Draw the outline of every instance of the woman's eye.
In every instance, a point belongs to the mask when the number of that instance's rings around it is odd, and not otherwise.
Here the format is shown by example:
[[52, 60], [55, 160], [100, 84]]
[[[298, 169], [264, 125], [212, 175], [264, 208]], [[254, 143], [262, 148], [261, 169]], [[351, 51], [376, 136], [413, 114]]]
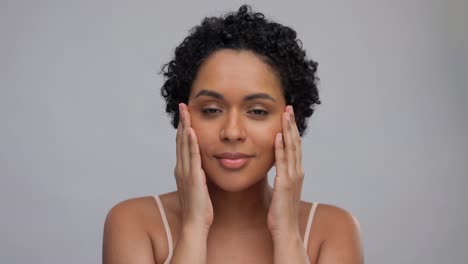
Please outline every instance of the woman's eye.
[[261, 115], [261, 116], [269, 114], [268, 113], [268, 112], [264, 110], [260, 109], [254, 109], [249, 112], [251, 112], [255, 115]]
[[213, 114], [219, 112], [220, 112], [220, 110], [215, 108], [205, 108], [201, 110], [203, 114]]

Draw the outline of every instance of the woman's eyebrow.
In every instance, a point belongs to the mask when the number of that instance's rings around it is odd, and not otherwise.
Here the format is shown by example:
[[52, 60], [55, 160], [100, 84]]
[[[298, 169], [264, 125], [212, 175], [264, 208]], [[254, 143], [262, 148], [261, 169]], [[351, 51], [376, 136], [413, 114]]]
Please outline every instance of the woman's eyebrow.
[[208, 90], [203, 89], [196, 94], [194, 98], [196, 98], [202, 96], [207, 96], [217, 98], [215, 99], [225, 100], [223, 95], [214, 91]]
[[[269, 95], [265, 93], [253, 93], [255, 94], [250, 94], [244, 97], [243, 99], [244, 101], [248, 101], [256, 99], [265, 99], [270, 100], [274, 102], [276, 102], [276, 100], [272, 97]], [[196, 94], [195, 97], [196, 98], [200, 96], [206, 96], [213, 97], [220, 100], [225, 100], [224, 96], [221, 94], [217, 92], [211, 90], [207, 90], [203, 89]]]
[[276, 100], [272, 97], [269, 95], [265, 93], [256, 93], [252, 94], [245, 96], [243, 100], [246, 101], [257, 99], [265, 99], [270, 100], [274, 102], [276, 102]]

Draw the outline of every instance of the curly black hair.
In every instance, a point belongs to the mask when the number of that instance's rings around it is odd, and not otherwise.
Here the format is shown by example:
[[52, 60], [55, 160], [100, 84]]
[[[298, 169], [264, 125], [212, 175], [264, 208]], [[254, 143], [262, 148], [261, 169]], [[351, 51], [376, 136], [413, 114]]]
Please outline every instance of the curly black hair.
[[223, 17], [207, 17], [203, 19], [201, 24], [193, 28], [190, 33], [175, 50], [175, 57], [168, 63], [163, 66], [161, 72], [166, 80], [161, 89], [161, 94], [166, 102], [166, 111], [172, 118], [172, 124], [176, 129], [179, 121], [179, 113], [178, 104], [182, 102], [187, 104], [191, 87], [200, 66], [211, 54], [220, 49], [247, 50], [255, 53], [275, 70], [281, 82], [286, 103], [293, 106], [297, 125], [301, 138], [307, 127], [307, 119], [313, 114], [315, 105], [320, 103], [317, 86], [318, 78], [316, 74], [318, 63], [306, 57], [306, 53], [302, 46], [302, 42], [296, 38], [296, 32], [289, 27], [267, 20], [262, 13], [252, 12], [251, 7], [243, 4], [237, 12], [229, 13]]

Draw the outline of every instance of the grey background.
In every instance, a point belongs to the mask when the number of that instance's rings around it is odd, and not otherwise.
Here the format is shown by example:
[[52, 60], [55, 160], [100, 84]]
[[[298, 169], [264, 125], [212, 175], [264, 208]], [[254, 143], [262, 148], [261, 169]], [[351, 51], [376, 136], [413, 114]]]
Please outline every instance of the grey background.
[[[237, 9], [242, 1], [2, 1], [0, 8], [0, 176], [0, 263], [100, 263], [103, 225], [106, 214], [113, 205], [128, 198], [165, 193], [176, 189], [172, 172], [175, 161], [175, 131], [169, 124], [159, 92], [163, 80], [157, 73], [192, 27], [200, 22], [203, 17]], [[323, 103], [310, 121], [309, 131], [303, 141], [305, 176], [303, 199], [335, 204], [352, 212], [361, 221], [366, 263], [466, 263], [468, 255], [467, 173], [468, 95], [466, 84], [468, 73], [467, 1], [371, 1], [266, 1], [250, 1], [255, 10], [296, 29], [310, 57], [319, 62], [320, 90]]]

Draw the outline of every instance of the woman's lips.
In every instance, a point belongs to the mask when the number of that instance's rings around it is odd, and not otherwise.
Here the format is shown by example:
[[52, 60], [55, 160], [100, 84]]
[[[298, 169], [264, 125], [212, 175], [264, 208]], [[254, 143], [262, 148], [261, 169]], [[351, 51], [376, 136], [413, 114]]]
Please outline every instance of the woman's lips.
[[232, 170], [239, 169], [243, 167], [248, 163], [249, 159], [253, 157], [255, 155], [250, 155], [245, 153], [239, 152], [223, 152], [223, 153], [215, 155], [215, 156], [218, 160], [221, 166], [221, 167]]
[[217, 158], [219, 161], [222, 167], [229, 169], [238, 169], [244, 166], [249, 160], [249, 158], [239, 158], [235, 159], [221, 158]]

